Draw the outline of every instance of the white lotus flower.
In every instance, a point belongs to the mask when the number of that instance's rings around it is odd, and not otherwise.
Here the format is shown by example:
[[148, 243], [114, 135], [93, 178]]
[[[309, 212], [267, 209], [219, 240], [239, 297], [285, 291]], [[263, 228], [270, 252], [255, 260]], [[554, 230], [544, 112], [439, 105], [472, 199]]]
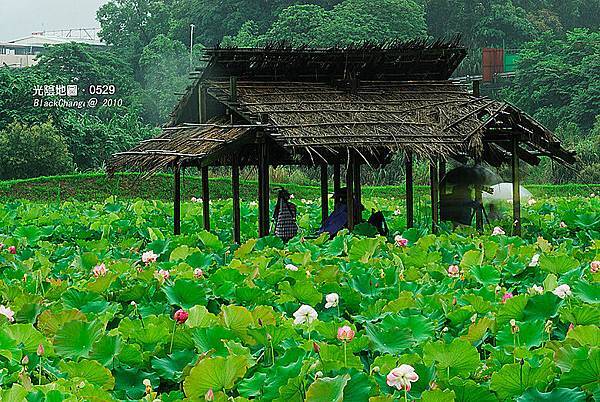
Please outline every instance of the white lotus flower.
[[156, 254], [152, 251], [148, 251], [143, 253], [141, 258], [143, 263], [148, 264], [152, 263], [157, 261], [158, 255]]
[[293, 313], [294, 319], [294, 324], [297, 325], [305, 324], [310, 324], [318, 318], [318, 314], [315, 309], [308, 305], [302, 305], [297, 311]]
[[571, 296], [572, 293], [570, 289], [570, 286], [566, 284], [563, 284], [554, 289], [553, 293], [560, 298], [563, 299], [568, 296]]
[[540, 254], [534, 254], [531, 259], [530, 264], [529, 262], [529, 267], [534, 267], [538, 265], [539, 259], [540, 258]]
[[292, 264], [286, 264], [285, 267], [287, 270], [293, 271], [295, 271], [293, 272], [298, 271], [298, 267]]
[[325, 308], [328, 309], [333, 307], [337, 307], [339, 304], [339, 295], [336, 293], [331, 293], [326, 295], [326, 301]]
[[405, 389], [408, 392], [411, 388], [411, 383], [419, 380], [419, 377], [415, 370], [412, 366], [406, 364], [402, 364], [402, 365], [390, 371], [386, 378], [386, 382], [390, 387], [394, 387], [399, 390]]
[[533, 285], [528, 291], [531, 295], [543, 294], [544, 292], [544, 288], [541, 286], [537, 285]]

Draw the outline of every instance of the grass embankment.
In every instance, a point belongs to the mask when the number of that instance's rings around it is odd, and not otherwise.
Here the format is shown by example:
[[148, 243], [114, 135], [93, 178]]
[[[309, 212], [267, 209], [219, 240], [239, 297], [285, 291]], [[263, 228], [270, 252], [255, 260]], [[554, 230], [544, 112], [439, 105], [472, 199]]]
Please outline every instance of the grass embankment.
[[[173, 176], [168, 174], [159, 174], [144, 180], [139, 174], [131, 173], [119, 174], [111, 178], [101, 173], [91, 173], [20, 180], [0, 181], [0, 201], [4, 202], [17, 199], [43, 202], [61, 200], [102, 201], [113, 195], [122, 198], [136, 198], [166, 200], [171, 200], [173, 192]], [[569, 196], [587, 196], [593, 192], [600, 194], [600, 184], [570, 184], [566, 185], [525, 185], [536, 197]], [[363, 190], [363, 196], [400, 197], [404, 194], [404, 186], [382, 186], [374, 187], [366, 186]], [[188, 200], [192, 197], [199, 197], [201, 193], [201, 181], [199, 176], [184, 176], [182, 183], [182, 200]], [[231, 198], [231, 181], [227, 178], [210, 178], [211, 198]], [[319, 194], [319, 186], [305, 186], [293, 184], [283, 184], [291, 192], [298, 198], [317, 198]], [[257, 198], [257, 181], [241, 180], [241, 198], [248, 200]], [[428, 194], [428, 186], [416, 186], [415, 191], [424, 196]], [[272, 183], [272, 189], [283, 185], [276, 183]]]

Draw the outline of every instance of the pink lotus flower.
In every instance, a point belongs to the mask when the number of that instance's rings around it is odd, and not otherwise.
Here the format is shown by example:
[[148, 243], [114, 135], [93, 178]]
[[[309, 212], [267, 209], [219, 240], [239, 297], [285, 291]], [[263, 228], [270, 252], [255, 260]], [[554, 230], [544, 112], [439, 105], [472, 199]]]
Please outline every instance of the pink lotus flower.
[[572, 323], [570, 323], [568, 328], [567, 333], [574, 329], [574, 324]]
[[147, 264], [148, 265], [149, 264], [157, 261], [158, 255], [156, 254], [152, 251], [148, 251], [143, 253], [141, 258], [143, 263]]
[[459, 266], [455, 265], [450, 265], [447, 270], [448, 274], [448, 276], [452, 278], [456, 278], [460, 276], [460, 270]]
[[161, 269], [157, 271], [157, 275], [163, 280], [169, 279], [170, 277], [170, 271]]
[[211, 387], [205, 394], [205, 396], [204, 396], [206, 401], [214, 401], [214, 393]]
[[14, 322], [14, 311], [13, 311], [8, 307], [3, 306], [5, 305], [0, 305], [0, 315], [4, 315], [10, 322]]
[[505, 235], [505, 232], [501, 227], [497, 226], [493, 228], [492, 235], [492, 236], [503, 235]]
[[38, 346], [37, 350], [36, 352], [38, 356], [43, 356], [45, 354], [45, 350], [43, 344], [40, 343]]
[[16, 248], [15, 246], [9, 246], [8, 248], [8, 252], [13, 255], [17, 253]]
[[337, 338], [339, 340], [345, 342], [349, 342], [353, 340], [355, 336], [355, 333], [350, 326], [343, 326], [339, 328], [338, 327]]
[[561, 221], [559, 225], [560, 228], [567, 228], [567, 226], [565, 222], [563, 221]]
[[193, 271], [194, 273], [194, 277], [197, 279], [199, 279], [203, 277], [204, 275], [203, 270], [201, 268], [197, 268]]
[[180, 309], [176, 311], [173, 318], [177, 323], [182, 324], [186, 322], [189, 317], [189, 313], [182, 309]]
[[415, 370], [411, 365], [403, 364], [396, 368], [392, 369], [385, 379], [387, 379], [387, 383], [390, 387], [394, 387], [399, 390], [403, 390], [410, 391], [411, 387], [411, 383], [418, 381], [419, 377]]
[[502, 297], [502, 303], [506, 303], [507, 300], [514, 297], [514, 295], [510, 292], [505, 293]]
[[103, 262], [102, 264], [95, 266], [92, 270], [92, 274], [97, 278], [101, 276], [105, 276], [108, 271]]
[[408, 240], [404, 238], [400, 235], [396, 235], [394, 241], [395, 239], [395, 242], [396, 246], [401, 247], [407, 247], [408, 245]]
[[597, 273], [599, 270], [600, 272], [600, 261], [596, 260], [590, 263], [590, 271], [593, 273]]

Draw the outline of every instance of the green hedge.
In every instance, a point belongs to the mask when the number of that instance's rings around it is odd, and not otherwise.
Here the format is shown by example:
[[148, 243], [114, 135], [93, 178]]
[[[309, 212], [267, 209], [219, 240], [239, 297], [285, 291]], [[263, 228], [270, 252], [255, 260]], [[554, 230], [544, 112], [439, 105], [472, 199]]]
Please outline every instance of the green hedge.
[[[5, 202], [16, 199], [24, 199], [43, 202], [58, 200], [76, 199], [82, 201], [102, 201], [112, 195], [122, 198], [134, 198], [172, 200], [173, 178], [171, 174], [158, 174], [147, 179], [135, 173], [118, 174], [111, 178], [102, 173], [81, 174], [6, 181], [0, 181], [0, 200]], [[600, 184], [571, 184], [567, 185], [525, 185], [537, 197], [588, 195], [593, 192], [600, 194]], [[404, 186], [389, 186], [371, 187], [367, 186], [362, 189], [365, 196], [400, 197], [404, 194]], [[182, 183], [182, 198], [187, 201], [192, 197], [199, 197], [201, 193], [201, 181], [199, 176], [184, 176]], [[211, 198], [231, 198], [231, 181], [227, 178], [210, 178]], [[319, 186], [304, 186], [292, 184], [283, 184], [297, 198], [317, 198], [319, 194]], [[257, 181], [241, 180], [241, 197], [247, 200], [256, 199]], [[416, 186], [415, 191], [421, 195], [428, 195], [428, 186]], [[276, 187], [283, 185], [274, 182], [271, 187], [274, 193]]]

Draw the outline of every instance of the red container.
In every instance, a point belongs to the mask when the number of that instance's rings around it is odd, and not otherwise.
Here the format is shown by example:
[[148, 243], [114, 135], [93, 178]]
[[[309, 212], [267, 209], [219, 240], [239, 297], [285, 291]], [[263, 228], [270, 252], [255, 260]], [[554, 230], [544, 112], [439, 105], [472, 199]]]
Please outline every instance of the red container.
[[500, 73], [504, 72], [504, 49], [500, 48], [482, 48], [482, 73], [484, 82], [489, 82], [493, 81], [496, 73]]

